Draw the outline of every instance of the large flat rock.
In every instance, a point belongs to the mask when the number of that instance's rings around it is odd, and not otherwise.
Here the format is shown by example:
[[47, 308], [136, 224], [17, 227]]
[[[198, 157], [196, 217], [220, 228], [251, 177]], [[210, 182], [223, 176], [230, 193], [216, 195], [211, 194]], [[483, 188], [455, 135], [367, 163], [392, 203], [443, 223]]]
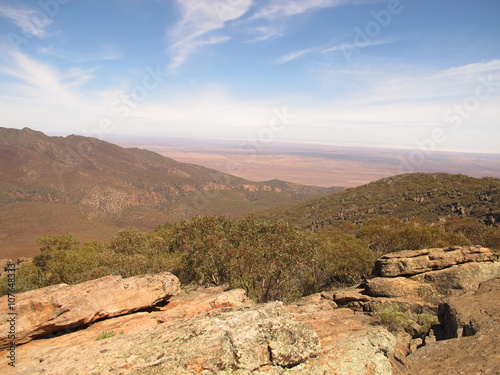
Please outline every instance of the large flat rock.
[[[209, 315], [201, 315], [160, 324], [154, 324], [141, 330], [119, 333], [107, 339], [87, 341], [83, 344], [77, 344], [81, 331], [50, 339], [36, 340], [19, 348], [17, 367], [10, 373], [63, 375], [114, 374], [235, 374], [249, 374], [261, 370], [268, 370], [278, 374], [298, 365], [320, 354], [321, 350], [320, 343], [317, 335], [311, 328], [295, 319], [292, 315], [284, 310], [280, 302], [245, 308], [238, 311], [225, 311], [219, 310]], [[138, 313], [135, 321], [140, 322], [147, 318], [146, 313]], [[73, 343], [73, 345], [63, 345], [61, 339]], [[120, 320], [126, 317], [113, 318]], [[95, 323], [99, 325], [107, 321]]]
[[[15, 307], [16, 319], [16, 340], [18, 345], [39, 337], [60, 331], [69, 331], [78, 327], [84, 326], [99, 320], [127, 314], [153, 306], [172, 297], [180, 292], [180, 283], [176, 276], [169, 273], [163, 273], [154, 275], [137, 276], [123, 279], [119, 276], [109, 276], [74, 285], [60, 284], [34, 290], [16, 295]], [[8, 319], [13, 311], [8, 310], [8, 296], [2, 296], [0, 302], [0, 349], [8, 347], [10, 341], [6, 335], [9, 330]]]
[[407, 250], [386, 254], [379, 258], [376, 262], [374, 271], [377, 276], [382, 277], [388, 277], [409, 276], [442, 269], [450, 267], [454, 265], [472, 262], [486, 262], [497, 261], [499, 258], [499, 254], [491, 249], [478, 246], [458, 246], [446, 248], [437, 248], [418, 250]]

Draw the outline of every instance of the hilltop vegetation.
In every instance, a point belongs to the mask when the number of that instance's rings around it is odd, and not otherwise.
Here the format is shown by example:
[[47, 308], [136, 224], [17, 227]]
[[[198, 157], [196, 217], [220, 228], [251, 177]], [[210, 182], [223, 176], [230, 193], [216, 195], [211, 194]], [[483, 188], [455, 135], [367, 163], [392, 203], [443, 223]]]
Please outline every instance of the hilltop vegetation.
[[[59, 283], [73, 284], [111, 274], [127, 277], [136, 275], [169, 271], [178, 276], [183, 283], [219, 285], [225, 284], [233, 288], [244, 288], [250, 297], [261, 302], [278, 299], [289, 300], [333, 287], [357, 283], [364, 277], [370, 276], [375, 260], [381, 254], [400, 250], [477, 244], [500, 249], [500, 228], [487, 226], [472, 218], [455, 218], [443, 223], [435, 224], [416, 219], [408, 221], [384, 217], [374, 218], [359, 226], [350, 225], [340, 229], [331, 226], [313, 231], [300, 229], [284, 222], [269, 223], [250, 218], [236, 220], [224, 217], [198, 216], [189, 220], [161, 225], [151, 232], [144, 232], [128, 229], [120, 231], [107, 242], [89, 242], [81, 246], [73, 235], [39, 237], [40, 254], [33, 259], [32, 263], [22, 266], [17, 273], [17, 287], [19, 292]], [[7, 284], [5, 279], [0, 279], [0, 292], [5, 293]]]
[[500, 178], [473, 178], [468, 176], [439, 173], [428, 174], [424, 173], [412, 173], [385, 178], [359, 187], [349, 189], [290, 207], [280, 208], [257, 214], [258, 218], [274, 221], [284, 219], [290, 223], [301, 227], [310, 229], [332, 225], [338, 227], [348, 223], [359, 224], [378, 216], [392, 216], [402, 220], [409, 220], [413, 218], [418, 218], [426, 222], [436, 222], [453, 217], [472, 217], [487, 225], [497, 225], [500, 221]]

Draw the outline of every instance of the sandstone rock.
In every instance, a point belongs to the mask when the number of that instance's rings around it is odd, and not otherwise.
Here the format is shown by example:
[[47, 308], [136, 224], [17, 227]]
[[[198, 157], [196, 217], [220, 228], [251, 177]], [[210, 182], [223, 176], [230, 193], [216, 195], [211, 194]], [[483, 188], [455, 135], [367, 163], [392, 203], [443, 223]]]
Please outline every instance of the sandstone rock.
[[333, 310], [325, 307], [325, 299], [316, 302], [312, 301], [306, 305], [301, 301], [286, 305], [285, 309], [293, 314], [295, 318], [312, 328], [319, 336], [323, 353], [289, 370], [284, 373], [309, 375], [330, 374], [343, 375], [354, 374], [358, 375], [369, 374], [392, 374], [392, 366], [398, 366], [394, 356], [394, 348], [396, 344], [396, 338], [384, 328], [376, 324], [377, 320], [373, 317], [363, 314], [355, 314], [351, 309], [343, 308]]
[[[320, 343], [316, 333], [284, 310], [281, 303], [271, 303], [241, 310], [185, 319], [157, 325], [139, 332], [119, 334], [107, 339], [85, 343], [87, 345], [61, 346], [57, 345], [57, 340], [63, 337], [47, 340], [37, 340], [20, 347], [32, 350], [36, 347], [36, 355], [26, 356], [20, 350], [17, 369], [18, 373], [63, 375], [70, 374], [194, 374], [198, 373], [211, 374], [244, 374], [257, 373], [261, 368], [280, 373], [320, 354]], [[74, 332], [64, 336], [78, 336], [81, 332]], [[4, 360], [0, 358], [0, 366], [4, 365]], [[51, 341], [50, 346], [42, 341]]]
[[436, 291], [432, 285], [419, 282], [402, 277], [397, 277], [395, 278], [378, 278], [370, 279], [367, 283], [367, 294], [374, 297], [385, 297], [392, 298], [403, 297], [421, 300], [427, 300], [433, 297], [436, 293]]
[[444, 295], [450, 294], [475, 292], [478, 288], [480, 283], [495, 278], [500, 277], [500, 262], [480, 262], [478, 263], [468, 263], [456, 265], [450, 267], [442, 270], [428, 272], [418, 275], [412, 277], [412, 279], [433, 284], [438, 292]]
[[472, 295], [468, 295], [451, 297], [448, 301], [440, 305], [438, 315], [445, 332], [445, 338], [451, 338], [467, 336], [471, 336], [482, 330], [487, 330], [493, 328], [498, 329], [498, 324], [500, 321], [500, 278], [496, 278], [482, 283], [476, 293]]
[[195, 291], [188, 293], [182, 293], [170, 299], [167, 305], [152, 313], [155, 319], [161, 323], [203, 315], [207, 315], [216, 311], [230, 311], [239, 308], [248, 307], [254, 303], [247, 297], [246, 292], [242, 289], [236, 289], [224, 291], [225, 287], [221, 287], [205, 288], [201, 288]]
[[347, 304], [351, 302], [366, 302], [370, 300], [370, 297], [364, 293], [364, 289], [346, 289], [341, 291], [336, 291], [333, 295], [333, 300], [339, 305], [343, 305]]
[[479, 334], [475, 336], [439, 341], [434, 344], [420, 348], [406, 358], [409, 369], [411, 375], [450, 375], [489, 374], [493, 375], [500, 374], [500, 355], [498, 349], [500, 346], [500, 335], [496, 332], [492, 332], [487, 335]]
[[440, 322], [444, 325], [447, 337], [460, 337], [435, 342], [416, 351], [407, 357], [410, 373], [416, 375], [431, 375], [438, 374], [442, 375], [469, 374], [500, 374], [500, 332], [499, 328], [500, 316], [500, 279], [494, 279], [481, 284], [476, 293], [471, 295], [452, 296], [447, 304], [441, 306]]
[[[131, 277], [123, 279], [119, 276], [109, 276], [74, 285], [61, 284], [26, 292], [16, 295], [15, 310], [17, 314], [16, 328], [17, 344], [23, 344], [35, 338], [59, 331], [73, 329], [93, 322], [102, 319], [126, 314], [156, 305], [160, 302], [165, 301], [180, 291], [180, 284], [178, 278], [168, 272], [161, 274]], [[0, 300], [0, 348], [6, 348], [10, 340], [6, 337], [8, 309], [7, 296], [2, 296]]]
[[458, 264], [473, 262], [495, 261], [499, 259], [498, 252], [478, 246], [464, 246], [462, 247], [439, 248], [419, 250], [408, 250], [387, 254], [379, 258], [376, 262], [374, 271], [377, 276], [385, 277], [408, 276], [430, 271], [442, 269]]

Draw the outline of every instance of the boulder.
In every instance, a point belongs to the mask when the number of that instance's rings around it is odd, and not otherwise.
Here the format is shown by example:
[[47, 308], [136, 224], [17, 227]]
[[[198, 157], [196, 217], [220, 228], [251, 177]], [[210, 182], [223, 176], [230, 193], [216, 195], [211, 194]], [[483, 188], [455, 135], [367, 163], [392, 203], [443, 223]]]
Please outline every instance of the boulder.
[[438, 292], [444, 295], [463, 293], [474, 293], [482, 282], [495, 278], [500, 277], [500, 262], [474, 262], [472, 263], [466, 263], [452, 266], [448, 268], [440, 270], [428, 272], [410, 277], [414, 280], [433, 284]]
[[371, 298], [365, 294], [365, 290], [357, 288], [358, 289], [346, 289], [334, 292], [332, 297], [334, 302], [339, 305], [345, 305], [351, 302], [368, 302]]
[[419, 250], [407, 250], [391, 253], [384, 255], [377, 260], [375, 265], [374, 272], [377, 276], [384, 277], [409, 276], [426, 272], [438, 270], [450, 267], [454, 265], [472, 262], [478, 262], [497, 261], [499, 257], [498, 251], [478, 246], [454, 246], [456, 247], [427, 249]]
[[430, 300], [436, 293], [436, 291], [432, 285], [423, 283], [403, 277], [387, 278], [379, 278], [381, 277], [368, 280], [366, 287], [366, 291], [370, 296], [377, 297], [397, 298], [402, 297], [420, 300]]
[[[162, 273], [154, 275], [138, 276], [123, 279], [119, 276], [108, 276], [74, 285], [60, 284], [30, 291], [16, 295], [14, 307], [16, 315], [16, 339], [18, 345], [39, 337], [59, 331], [66, 331], [89, 324], [98, 320], [127, 314], [153, 306], [166, 300], [180, 292], [180, 283], [176, 276], [169, 273]], [[7, 336], [7, 318], [12, 311], [8, 310], [7, 296], [2, 296], [0, 300], [0, 349], [8, 346], [10, 341]]]

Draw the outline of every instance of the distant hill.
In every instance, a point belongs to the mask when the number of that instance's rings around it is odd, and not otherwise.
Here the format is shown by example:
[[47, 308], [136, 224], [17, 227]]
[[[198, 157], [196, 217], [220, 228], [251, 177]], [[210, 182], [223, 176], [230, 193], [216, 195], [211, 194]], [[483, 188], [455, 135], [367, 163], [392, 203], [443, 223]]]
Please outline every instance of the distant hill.
[[471, 216], [488, 225], [498, 225], [500, 221], [500, 178], [475, 178], [463, 175], [454, 175], [442, 173], [412, 173], [385, 178], [362, 186], [347, 189], [325, 197], [298, 204], [291, 207], [281, 208], [263, 212], [256, 216], [262, 219], [275, 220], [281, 219], [305, 228], [311, 228], [342, 224], [344, 222], [361, 223], [370, 218], [381, 215], [397, 217], [401, 219], [410, 219], [414, 217], [419, 217], [427, 221], [434, 222], [447, 217], [456, 216]]
[[26, 128], [21, 130], [0, 128], [0, 237], [1, 257], [33, 254], [36, 249], [35, 240], [39, 235], [71, 233], [82, 239], [104, 239], [121, 227], [136, 227], [143, 230], [153, 229], [156, 224], [204, 213], [232, 216], [248, 214], [275, 207], [292, 204], [338, 191], [343, 188], [325, 188], [301, 185], [277, 180], [266, 182], [255, 182], [196, 165], [179, 162], [150, 151], [136, 148], [125, 148], [93, 138], [72, 135], [67, 137], [50, 137], [42, 133]]

